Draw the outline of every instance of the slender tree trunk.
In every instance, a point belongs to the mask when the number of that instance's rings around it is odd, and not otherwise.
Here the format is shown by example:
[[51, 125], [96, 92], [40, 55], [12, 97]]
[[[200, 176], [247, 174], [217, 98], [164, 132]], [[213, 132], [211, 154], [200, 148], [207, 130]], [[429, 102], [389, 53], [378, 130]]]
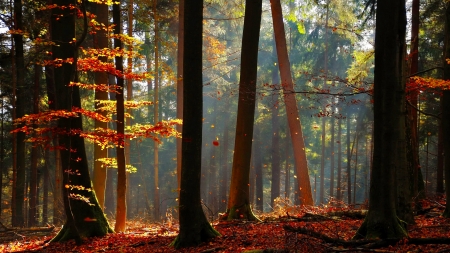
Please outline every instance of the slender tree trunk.
[[324, 195], [325, 183], [325, 154], [326, 144], [325, 140], [326, 134], [325, 135], [326, 128], [326, 124], [325, 117], [322, 117], [322, 136], [321, 134], [322, 142], [321, 159], [320, 178], [320, 195], [318, 203], [322, 204], [324, 203], [325, 193]]
[[[13, 188], [14, 205], [12, 207], [12, 225], [15, 227], [21, 227], [25, 225], [24, 209], [25, 189], [25, 144], [25, 133], [21, 132], [15, 134], [16, 152], [12, 155], [15, 155], [15, 172], [16, 172], [14, 180], [15, 185]], [[20, 118], [25, 115], [25, 106], [24, 104], [27, 98], [24, 97], [25, 87], [25, 69], [24, 58], [23, 35], [19, 33], [13, 35], [14, 43], [14, 55], [16, 82], [16, 87], [14, 87], [14, 95], [16, 99], [14, 103], [14, 119]], [[22, 0], [14, 0], [14, 30], [23, 30], [22, 19]]]
[[[357, 131], [355, 133], [355, 163], [354, 167], [353, 184], [353, 198], [352, 203], [355, 204], [356, 204], [356, 191], [357, 181], [356, 183], [357, 178], [358, 162], [358, 141], [359, 143], [358, 134], [358, 128]], [[352, 153], [353, 155], [353, 152]]]
[[285, 143], [285, 198], [287, 203], [290, 198], [290, 162], [289, 160], [290, 156], [290, 152], [288, 152], [289, 148], [289, 139], [287, 138], [284, 139]]
[[346, 126], [347, 132], [346, 138], [347, 150], [347, 169], [346, 173], [347, 183], [347, 204], [351, 204], [351, 185], [352, 187], [351, 180], [351, 163], [352, 155], [350, 147], [351, 147], [350, 134], [350, 114], [348, 111], [347, 116], [347, 128]]
[[260, 128], [259, 126], [255, 126], [254, 139], [254, 144], [256, 145], [253, 145], [252, 150], [254, 150], [253, 154], [254, 154], [252, 158], [254, 163], [255, 179], [255, 209], [261, 211], [261, 213], [264, 209], [263, 192], [263, 168], [261, 154], [262, 150], [261, 149], [262, 144], [261, 137]]
[[[220, 179], [219, 184], [220, 185], [219, 192], [219, 198], [220, 202], [219, 211], [225, 211], [227, 206], [227, 191], [229, 184], [228, 185], [229, 177], [228, 168], [229, 160], [228, 162], [229, 152], [229, 115], [227, 111], [225, 114], [226, 121], [225, 119], [225, 124], [223, 136], [223, 139], [221, 143], [221, 162], [222, 166]], [[227, 100], [227, 106], [224, 108], [228, 108], [229, 104], [229, 100]], [[258, 174], [257, 179], [258, 181]]]
[[[272, 139], [271, 151], [272, 157], [271, 163], [272, 161], [271, 173], [272, 171], [271, 180], [271, 206], [274, 207], [274, 199], [280, 196], [280, 139], [279, 132], [280, 134], [279, 119], [279, 110], [278, 105], [279, 93], [276, 88], [272, 94], [272, 100], [270, 100], [275, 102], [271, 107]], [[277, 67], [277, 53], [276, 49], [275, 38], [273, 42], [272, 55], [274, 63], [272, 69], [272, 84], [275, 87], [279, 87], [280, 85], [279, 71]]]
[[[325, 187], [324, 185], [325, 177], [325, 151], [326, 147], [325, 142], [326, 133], [325, 131], [326, 125], [326, 121], [324, 116], [322, 119], [322, 152], [321, 161], [320, 182], [320, 199], [319, 203], [324, 203], [325, 199], [325, 195], [324, 191]], [[325, 29], [325, 42], [324, 63], [324, 71], [325, 75], [324, 82], [324, 89], [326, 89], [328, 78], [328, 31], [329, 9], [329, 4], [327, 1], [326, 8], [326, 16]]]
[[[108, 150], [98, 145], [94, 145], [94, 158], [93, 181], [93, 187], [100, 205], [104, 211], [105, 194], [107, 175], [107, 166], [98, 159], [103, 159], [108, 157]], [[108, 6], [105, 4], [95, 4], [95, 14], [97, 15], [96, 20], [101, 24], [108, 26]], [[99, 29], [94, 37], [94, 47], [99, 49], [108, 48], [108, 40], [106, 30]], [[104, 72], [95, 72], [95, 83], [98, 85], [102, 84], [107, 86], [108, 80], [108, 73]], [[108, 100], [108, 93], [103, 91], [95, 90], [95, 101], [102, 101]], [[96, 120], [95, 123], [95, 128], [108, 129], [108, 123]], [[98, 102], [94, 104], [96, 112], [104, 116], [107, 115], [106, 111], [101, 110], [101, 104]], [[103, 62], [107, 61], [106, 57], [98, 57]]]
[[[155, 40], [154, 44], [155, 52], [155, 61], [154, 94], [154, 121], [155, 123], [159, 121], [159, 113], [158, 111], [159, 107], [158, 103], [159, 93], [159, 47], [158, 42], [159, 44], [159, 38], [158, 19], [156, 11], [157, 4], [157, 0], [153, 0], [153, 4], [154, 22], [155, 20], [154, 28]], [[154, 142], [154, 218], [157, 222], [160, 217], [160, 210], [159, 177], [159, 153], [158, 148], [159, 144], [156, 142]]]
[[[179, 18], [178, 34], [177, 57], [177, 118], [182, 120], [183, 112], [183, 67], [184, 41], [184, 0], [179, 0], [179, 14], [178, 18]], [[180, 188], [181, 174], [181, 149], [182, 145], [181, 138], [177, 138], [176, 142], [177, 156], [177, 175], [178, 189]], [[182, 125], [178, 123], [177, 128], [178, 132], [182, 133]]]
[[338, 120], [338, 159], [337, 178], [337, 182], [336, 197], [338, 201], [341, 201], [342, 199], [342, 190], [341, 186], [342, 178], [342, 126], [341, 128], [342, 123], [342, 119], [340, 117]]
[[50, 152], [47, 148], [45, 151], [44, 149], [45, 155], [45, 162], [43, 170], [43, 209], [42, 207], [43, 218], [42, 222], [44, 225], [49, 223], [48, 216], [48, 212], [49, 182], [49, 171], [50, 167], [49, 163], [50, 159]]
[[[407, 118], [408, 122], [407, 127], [409, 126], [410, 139], [409, 144], [411, 151], [410, 151], [412, 158], [409, 162], [411, 167], [410, 170], [412, 170], [412, 196], [424, 196], [419, 194], [419, 184], [424, 182], [419, 182], [420, 164], [419, 155], [418, 132], [418, 117], [416, 108], [409, 106], [407, 106], [408, 117]], [[412, 0], [411, 35], [411, 43], [410, 56], [411, 62], [409, 74], [413, 75], [419, 71], [419, 46], [419, 26], [420, 22], [419, 18], [420, 0]], [[416, 107], [418, 102], [418, 97], [419, 93], [416, 89], [408, 96], [410, 97], [409, 102]], [[417, 202], [420, 198], [416, 198]]]
[[256, 95], [257, 71], [258, 49], [260, 31], [262, 4], [262, 0], [246, 0], [245, 10], [244, 27], [242, 42], [241, 67], [241, 71], [239, 85], [239, 97], [236, 128], [235, 142], [231, 180], [230, 191], [227, 210], [227, 219], [246, 219], [253, 220], [257, 219], [253, 214], [250, 207], [249, 198], [249, 176], [254, 122]]
[[[127, 183], [127, 179], [125, 155], [124, 147], [125, 143], [124, 130], [125, 126], [124, 109], [124, 78], [117, 76], [117, 84], [119, 91], [116, 95], [116, 109], [117, 119], [116, 123], [117, 131], [117, 135], [119, 136], [118, 145], [116, 148], [118, 181], [117, 179], [117, 194], [116, 215], [115, 232], [124, 232], [126, 228], [127, 207], [126, 203]], [[113, 4], [113, 23], [115, 24], [114, 31], [115, 34], [121, 34], [121, 25], [122, 27], [120, 4]], [[116, 71], [123, 72], [123, 56], [115, 56]], [[114, 38], [114, 48], [122, 49], [123, 48], [121, 39]]]
[[283, 89], [289, 128], [290, 130], [297, 172], [297, 179], [299, 180], [300, 194], [301, 203], [304, 205], [313, 205], [313, 202], [311, 189], [304, 141], [298, 109], [294, 91], [290, 66], [287, 50], [283, 18], [280, 0], [271, 0], [272, 17], [273, 21], [277, 51], [280, 72]]
[[[134, 9], [134, 0], [129, 0], [128, 5], [128, 12], [127, 34], [131, 39], [133, 36], [133, 23], [134, 15], [133, 17]], [[131, 164], [131, 141], [129, 138], [125, 138], [125, 148], [124, 146], [126, 168]], [[132, 188], [131, 188], [134, 184], [130, 183], [132, 180], [130, 173], [127, 173], [127, 206], [132, 206]], [[133, 82], [132, 78], [127, 78], [126, 82], [127, 86], [127, 96], [126, 101], [133, 101]], [[125, 119], [127, 127], [131, 127], [133, 123], [133, 111], [131, 108], [127, 108], [126, 111], [129, 116]], [[133, 57], [127, 57], [127, 72], [132, 73], [133, 71]], [[131, 53], [134, 49], [132, 44], [130, 44], [128, 49]], [[133, 212], [129, 211], [127, 213], [127, 217], [131, 217]]]
[[330, 165], [330, 195], [329, 193], [330, 198], [333, 198], [334, 196], [334, 191], [335, 171], [335, 149], [334, 145], [335, 141], [335, 118], [336, 117], [332, 116], [331, 121], [331, 130], [330, 153], [331, 151], [330, 160], [331, 158]]
[[[39, 183], [38, 178], [38, 147], [31, 147], [31, 160], [30, 183], [30, 191], [28, 221], [28, 226], [32, 227], [36, 226], [37, 222], [38, 186]], [[38, 115], [39, 111], [39, 90], [42, 68], [36, 64], [34, 66], [34, 78], [33, 101], [33, 113]], [[37, 128], [37, 124], [34, 124], [33, 128]]]

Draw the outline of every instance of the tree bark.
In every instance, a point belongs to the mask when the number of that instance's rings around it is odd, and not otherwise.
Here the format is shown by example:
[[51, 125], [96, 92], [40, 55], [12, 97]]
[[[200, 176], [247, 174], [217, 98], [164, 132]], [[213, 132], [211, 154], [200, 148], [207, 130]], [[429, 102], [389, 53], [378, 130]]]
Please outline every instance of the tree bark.
[[[153, 5], [154, 23], [155, 21], [154, 28], [154, 40], [155, 38], [154, 47], [155, 61], [154, 92], [154, 99], [153, 97], [154, 105], [154, 121], [155, 123], [159, 121], [159, 113], [158, 111], [159, 107], [158, 103], [159, 93], [159, 44], [158, 46], [159, 40], [158, 19], [156, 11], [157, 4], [157, 0], [153, 0]], [[160, 143], [154, 142], [154, 190], [153, 188], [154, 194], [154, 218], [157, 222], [160, 218], [160, 204], [159, 181], [159, 152], [158, 148]]]
[[400, 115], [405, 114], [403, 110], [405, 95], [404, 84], [401, 73], [404, 62], [402, 58], [406, 26], [405, 0], [381, 0], [377, 2], [375, 41], [375, 56], [374, 101], [374, 141], [373, 166], [371, 175], [369, 209], [366, 218], [354, 237], [355, 239], [364, 237], [368, 239], [378, 238], [382, 239], [401, 238], [406, 237], [407, 233], [398, 218], [396, 212], [396, 200], [395, 177], [397, 162], [398, 149], [402, 148], [399, 143], [401, 128], [402, 121]]
[[185, 85], [183, 91], [183, 117], [184, 121], [183, 125], [182, 148], [182, 162], [179, 209], [179, 221], [180, 227], [178, 237], [170, 244], [176, 248], [185, 247], [195, 245], [220, 235], [216, 230], [214, 230], [203, 212], [200, 193], [201, 175], [202, 122], [203, 114], [203, 104], [202, 61], [203, 1], [191, 0], [185, 0], [185, 4], [184, 15], [185, 19], [184, 32], [184, 48], [190, 48], [185, 53], [183, 57], [183, 69]]
[[299, 195], [302, 205], [313, 205], [313, 201], [311, 189], [307, 162], [306, 157], [306, 152], [298, 109], [294, 91], [292, 78], [287, 50], [283, 18], [280, 0], [271, 0], [271, 6], [273, 23], [280, 71], [281, 81], [283, 89], [289, 128], [290, 130], [297, 172], [297, 178], [299, 186]]
[[[179, 0], [179, 17], [178, 15], [179, 23], [178, 29], [177, 62], [177, 118], [182, 120], [183, 112], [183, 70], [184, 40], [184, 0]], [[177, 160], [177, 177], [178, 191], [179, 191], [181, 179], [181, 159], [182, 149], [181, 151], [182, 143], [181, 138], [177, 138], [176, 142]], [[182, 125], [177, 123], [177, 131], [182, 133]]]
[[[12, 211], [12, 225], [15, 227], [21, 227], [25, 225], [24, 207], [25, 191], [25, 145], [25, 133], [21, 132], [15, 134], [15, 152], [13, 152], [15, 168], [14, 169], [15, 173], [13, 190]], [[16, 98], [13, 103], [13, 119], [20, 118], [25, 115], [25, 102], [28, 98], [24, 97], [25, 85], [25, 70], [23, 40], [23, 36], [21, 33], [13, 34], [14, 44], [14, 60], [16, 73], [14, 73], [16, 81], [13, 94]], [[14, 0], [14, 29], [24, 31], [22, 16], [22, 0]]]
[[[119, 137], [118, 144], [116, 148], [117, 170], [118, 175], [117, 184], [117, 192], [116, 215], [115, 232], [124, 232], [126, 228], [127, 207], [126, 203], [127, 179], [125, 155], [125, 151], [124, 147], [125, 143], [124, 132], [125, 125], [124, 110], [124, 77], [116, 76], [119, 92], [116, 93], [116, 106], [117, 122], [116, 120], [117, 134]], [[121, 27], [122, 25], [120, 3], [118, 3], [113, 5], [113, 12], [114, 34], [121, 34]], [[123, 74], [123, 56], [116, 56], [115, 59], [116, 69]], [[115, 38], [114, 41], [114, 47], [121, 49], [123, 48], [121, 39]]]
[[[108, 150], [98, 145], [94, 145], [94, 158], [93, 181], [93, 187], [100, 205], [104, 211], [105, 194], [107, 175], [107, 167], [98, 159], [103, 159], [108, 157]], [[108, 26], [108, 6], [105, 4], [97, 4], [95, 6], [95, 13], [97, 16], [97, 22], [106, 26]], [[100, 28], [94, 36], [94, 47], [99, 49], [108, 48], [108, 40], [106, 31]], [[108, 85], [108, 73], [104, 72], [95, 72], [95, 83], [98, 85]], [[95, 90], [95, 101], [103, 101], [108, 100], [108, 93], [103, 91]], [[96, 120], [94, 124], [96, 129], [98, 128], [107, 129], [109, 123]], [[97, 113], [106, 116], [107, 115], [106, 111], [100, 110], [101, 106], [99, 102], [95, 102], [94, 106]], [[100, 56], [99, 59], [103, 62], [107, 61], [106, 57]]]
[[[91, 191], [92, 186], [88, 166], [85, 148], [83, 139], [78, 135], [64, 134], [70, 133], [72, 129], [82, 129], [82, 117], [74, 117], [72, 118], [60, 118], [58, 121], [58, 127], [62, 132], [59, 133], [59, 143], [61, 150], [61, 162], [64, 173], [63, 176], [63, 196], [65, 213], [67, 218], [65, 224], [58, 234], [52, 239], [52, 243], [74, 239], [80, 244], [84, 237], [103, 236], [112, 231], [99, 205], [94, 191]], [[69, 8], [52, 8], [51, 28], [52, 40], [56, 45], [52, 46], [52, 53], [53, 59], [73, 59], [75, 64], [63, 63], [61, 67], [56, 67], [54, 73], [56, 94], [58, 94], [58, 100], [56, 104], [56, 109], [62, 110], [71, 111], [73, 106], [81, 107], [80, 95], [78, 87], [68, 87], [69, 83], [75, 80], [76, 72], [77, 49], [79, 42], [73, 44], [73, 38], [75, 38], [75, 21], [76, 11]], [[55, 0], [53, 3], [59, 6], [75, 5], [77, 3], [73, 0]]]
[[236, 128], [235, 142], [231, 180], [230, 191], [227, 209], [227, 219], [243, 219], [254, 220], [258, 219], [252, 213], [249, 201], [249, 178], [252, 143], [254, 123], [256, 93], [258, 52], [262, 7], [262, 0], [246, 0], [243, 36], [242, 41], [241, 68], [239, 86], [239, 97]]
[[[450, 127], [450, 90], [444, 90], [442, 95], [441, 110], [442, 113], [441, 120], [443, 136], [442, 135], [444, 158], [445, 191], [446, 195], [446, 206], [445, 210], [443, 214], [444, 217], [450, 217], [450, 134], [448, 130]], [[445, 15], [445, 27], [444, 50], [444, 55], [443, 59], [444, 63], [444, 80], [450, 79], [450, 65], [448, 64], [446, 59], [450, 58], [450, 4], [446, 2]]]

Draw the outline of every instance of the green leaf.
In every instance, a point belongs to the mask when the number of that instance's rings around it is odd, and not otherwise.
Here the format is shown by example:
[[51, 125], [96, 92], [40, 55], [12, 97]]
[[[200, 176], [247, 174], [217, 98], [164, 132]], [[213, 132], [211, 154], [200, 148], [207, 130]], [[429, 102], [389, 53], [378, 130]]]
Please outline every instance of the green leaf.
[[301, 20], [300, 22], [297, 22], [297, 28], [300, 34], [304, 34], [306, 33], [304, 24]]

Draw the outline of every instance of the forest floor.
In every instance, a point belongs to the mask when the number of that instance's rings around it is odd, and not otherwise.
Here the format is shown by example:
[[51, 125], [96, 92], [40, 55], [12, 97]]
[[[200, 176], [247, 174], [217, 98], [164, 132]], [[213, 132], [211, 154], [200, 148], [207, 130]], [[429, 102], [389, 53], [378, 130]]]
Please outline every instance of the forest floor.
[[175, 238], [178, 232], [178, 224], [170, 220], [159, 224], [148, 224], [141, 220], [130, 221], [127, 232], [112, 234], [99, 238], [90, 238], [81, 245], [77, 245], [72, 241], [64, 243], [47, 243], [56, 234], [58, 229], [54, 228], [29, 230], [0, 229], [0, 252], [140, 252], [198, 252], [202, 253], [213, 252], [310, 252], [318, 253], [323, 252], [402, 252], [406, 253], [421, 252], [450, 252], [450, 219], [441, 217], [444, 207], [444, 199], [429, 199], [422, 201], [422, 209], [415, 217], [415, 224], [408, 226], [409, 238], [399, 241], [357, 241], [351, 240], [364, 219], [365, 211], [346, 206], [335, 207], [330, 205], [321, 207], [307, 208], [295, 206], [279, 206], [275, 212], [269, 214], [259, 215], [263, 222], [229, 221], [214, 221], [213, 225], [222, 236], [194, 247], [177, 250], [172, 247], [168, 246]]

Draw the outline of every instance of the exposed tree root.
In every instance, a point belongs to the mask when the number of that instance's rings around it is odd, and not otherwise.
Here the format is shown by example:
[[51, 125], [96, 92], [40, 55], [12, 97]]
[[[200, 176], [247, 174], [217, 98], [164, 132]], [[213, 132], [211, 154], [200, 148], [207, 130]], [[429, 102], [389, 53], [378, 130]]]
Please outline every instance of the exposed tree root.
[[[351, 247], [350, 251], [359, 250], [366, 252], [391, 252], [389, 251], [369, 251], [371, 250], [389, 246], [394, 245], [401, 241], [406, 244], [422, 245], [427, 244], [450, 244], [450, 238], [417, 238], [395, 239], [371, 239], [349, 240], [349, 241], [337, 238], [333, 238], [318, 232], [309, 229], [293, 227], [288, 225], [282, 226], [286, 231], [296, 233], [307, 235], [316, 238], [320, 239], [328, 243], [335, 245], [340, 245], [346, 247]], [[343, 249], [337, 249], [332, 252], [344, 252], [349, 250]], [[355, 247], [360, 247], [357, 249], [353, 248]]]

